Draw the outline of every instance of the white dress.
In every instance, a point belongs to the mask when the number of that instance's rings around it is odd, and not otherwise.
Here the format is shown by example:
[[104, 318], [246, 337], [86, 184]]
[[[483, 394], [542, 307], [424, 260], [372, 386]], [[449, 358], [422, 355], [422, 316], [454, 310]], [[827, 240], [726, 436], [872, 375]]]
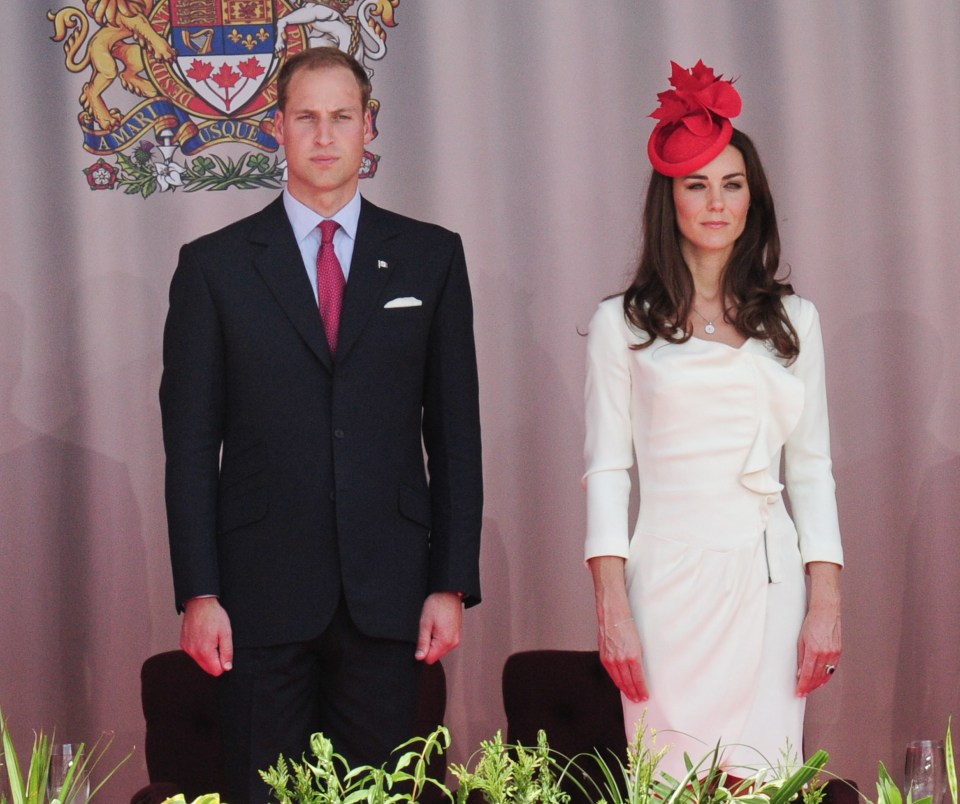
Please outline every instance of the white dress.
[[[739, 775], [780, 764], [787, 749], [796, 758], [801, 750], [804, 699], [796, 697], [797, 639], [805, 611], [804, 565], [814, 560], [843, 564], [829, 446], [821, 332], [814, 304], [795, 296], [784, 297], [784, 306], [800, 338], [800, 356], [789, 367], [764, 341], [748, 340], [740, 349], [696, 338], [679, 345], [661, 341], [639, 351], [628, 348], [646, 338], [627, 326], [620, 296], [601, 302], [589, 328], [586, 391], [585, 483], [588, 513], [586, 558], [609, 555], [625, 557], [628, 598], [640, 634], [649, 700], [640, 705], [623, 698], [627, 738], [634, 739], [636, 722], [646, 709], [646, 726], [657, 731], [656, 748], [671, 746], [659, 767], [676, 778], [684, 776], [684, 752], [696, 763], [719, 743], [725, 746], [724, 764]], [[628, 522], [630, 471], [636, 457], [639, 486], [639, 515], [631, 537]], [[796, 527], [784, 507], [778, 473], [784, 448], [785, 478]]]

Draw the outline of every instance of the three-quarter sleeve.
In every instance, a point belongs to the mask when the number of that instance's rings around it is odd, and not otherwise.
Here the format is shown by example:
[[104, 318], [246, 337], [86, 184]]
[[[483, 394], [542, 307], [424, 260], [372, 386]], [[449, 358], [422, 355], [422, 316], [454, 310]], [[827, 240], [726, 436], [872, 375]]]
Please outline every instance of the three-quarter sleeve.
[[842, 565], [843, 559], [831, 457], [823, 345], [819, 316], [813, 304], [807, 300], [794, 296], [785, 298], [788, 312], [800, 339], [800, 354], [789, 370], [804, 382], [804, 405], [800, 420], [785, 444], [785, 480], [794, 520], [798, 531], [800, 551], [805, 564], [816, 561], [830, 562]]
[[631, 415], [631, 389], [629, 333], [624, 317], [621, 297], [615, 297], [600, 304], [591, 322], [587, 342], [587, 359], [585, 393], [585, 425], [586, 435], [584, 453], [586, 470], [582, 480], [587, 496], [587, 530], [585, 548], [585, 559], [608, 554], [627, 558], [629, 542], [628, 511], [631, 484], [629, 472], [634, 460]]

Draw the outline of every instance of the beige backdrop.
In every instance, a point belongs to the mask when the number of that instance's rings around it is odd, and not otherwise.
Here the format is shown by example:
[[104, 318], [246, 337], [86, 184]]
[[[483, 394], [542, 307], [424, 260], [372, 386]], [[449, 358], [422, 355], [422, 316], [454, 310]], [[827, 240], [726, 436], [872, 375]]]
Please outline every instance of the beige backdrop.
[[[824, 324], [840, 509], [845, 540], [845, 656], [833, 683], [810, 700], [806, 746], [828, 748], [834, 772], [857, 779], [871, 795], [877, 759], [900, 771], [907, 738], [942, 736], [949, 713], [960, 714], [960, 569], [956, 560], [960, 479], [960, 367], [953, 349], [960, 293], [957, 247], [960, 175], [960, 7], [955, 0], [787, 1], [604, 0], [577, 4], [538, 0], [401, 0], [386, 59], [376, 66], [375, 95], [382, 100], [379, 175], [361, 187], [373, 201], [462, 232], [475, 292], [487, 489], [483, 558], [485, 603], [467, 614], [465, 645], [446, 662], [457, 760], [504, 724], [498, 681], [508, 654], [529, 648], [593, 648], [595, 638], [590, 584], [580, 558], [585, 502], [580, 488], [584, 341], [579, 335], [600, 298], [621, 288], [635, 254], [650, 113], [669, 73], [669, 58], [688, 66], [700, 58], [738, 80], [746, 109], [738, 124], [754, 136], [768, 166], [796, 287], [819, 305]], [[58, 725], [63, 735], [89, 739], [105, 728], [139, 751], [105, 801], [122, 801], [145, 780], [138, 671], [145, 656], [177, 646], [177, 631], [166, 545], [157, 387], [166, 292], [180, 243], [267, 204], [274, 191], [162, 193], [145, 200], [87, 189], [81, 170], [93, 161], [82, 149], [76, 118], [81, 77], [68, 74], [45, 13], [66, 3], [27, 0], [0, 7], [0, 105], [2, 109], [0, 234], [0, 703], [21, 736], [37, 725]]]

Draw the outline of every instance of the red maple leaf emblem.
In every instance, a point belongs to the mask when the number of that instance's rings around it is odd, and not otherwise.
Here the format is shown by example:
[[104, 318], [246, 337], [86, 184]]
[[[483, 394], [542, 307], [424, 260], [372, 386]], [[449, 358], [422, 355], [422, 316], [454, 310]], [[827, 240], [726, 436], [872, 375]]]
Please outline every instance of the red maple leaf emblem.
[[228, 64], [222, 64], [220, 68], [212, 77], [215, 83], [223, 89], [232, 89], [242, 76]]
[[675, 88], [657, 94], [661, 106], [649, 116], [665, 124], [683, 122], [690, 131], [700, 136], [706, 136], [713, 126], [713, 115], [729, 118], [737, 117], [741, 111], [741, 99], [731, 80], [723, 80], [723, 75], [717, 75], [700, 60], [694, 67], [688, 70], [673, 62], [670, 83]]
[[244, 78], [251, 79], [255, 79], [262, 75], [265, 71], [258, 61], [252, 57], [238, 64], [240, 73]]
[[213, 65], [209, 62], [202, 61], [194, 59], [191, 64], [190, 68], [186, 72], [187, 76], [196, 81], [205, 81], [213, 74]]

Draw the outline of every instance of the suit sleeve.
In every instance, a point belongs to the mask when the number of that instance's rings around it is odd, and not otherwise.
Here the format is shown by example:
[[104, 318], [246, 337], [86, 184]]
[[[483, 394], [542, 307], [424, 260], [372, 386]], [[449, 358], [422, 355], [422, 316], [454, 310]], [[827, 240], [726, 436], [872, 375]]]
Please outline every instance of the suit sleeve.
[[483, 499], [477, 363], [474, 339], [472, 302], [462, 243], [459, 236], [454, 236], [446, 276], [430, 327], [424, 383], [422, 429], [429, 473], [432, 515], [429, 591], [458, 591], [463, 593], [465, 606], [480, 602], [479, 557]]
[[623, 333], [625, 328], [620, 297], [602, 303], [592, 319], [588, 335], [585, 392], [585, 421], [586, 437], [584, 451], [586, 469], [582, 480], [587, 496], [587, 531], [585, 549], [585, 560], [602, 555], [627, 557], [629, 548], [628, 509], [631, 486], [629, 471], [633, 464], [632, 422], [630, 413], [631, 399], [630, 352]]
[[796, 312], [791, 311], [791, 317], [800, 339], [800, 355], [791, 367], [792, 372], [804, 382], [804, 405], [800, 420], [785, 444], [785, 479], [794, 520], [798, 531], [800, 551], [805, 564], [815, 561], [831, 562], [842, 565], [843, 561], [830, 448], [823, 345], [818, 313], [811, 302], [797, 297], [788, 297]]
[[217, 495], [220, 449], [223, 435], [225, 358], [216, 307], [203, 272], [188, 244], [181, 249], [179, 262], [171, 284], [169, 309], [163, 338], [163, 372], [160, 389], [160, 401], [166, 459], [165, 486], [169, 541], [177, 607], [181, 608], [185, 599], [202, 594], [218, 595], [220, 591], [216, 543]]

